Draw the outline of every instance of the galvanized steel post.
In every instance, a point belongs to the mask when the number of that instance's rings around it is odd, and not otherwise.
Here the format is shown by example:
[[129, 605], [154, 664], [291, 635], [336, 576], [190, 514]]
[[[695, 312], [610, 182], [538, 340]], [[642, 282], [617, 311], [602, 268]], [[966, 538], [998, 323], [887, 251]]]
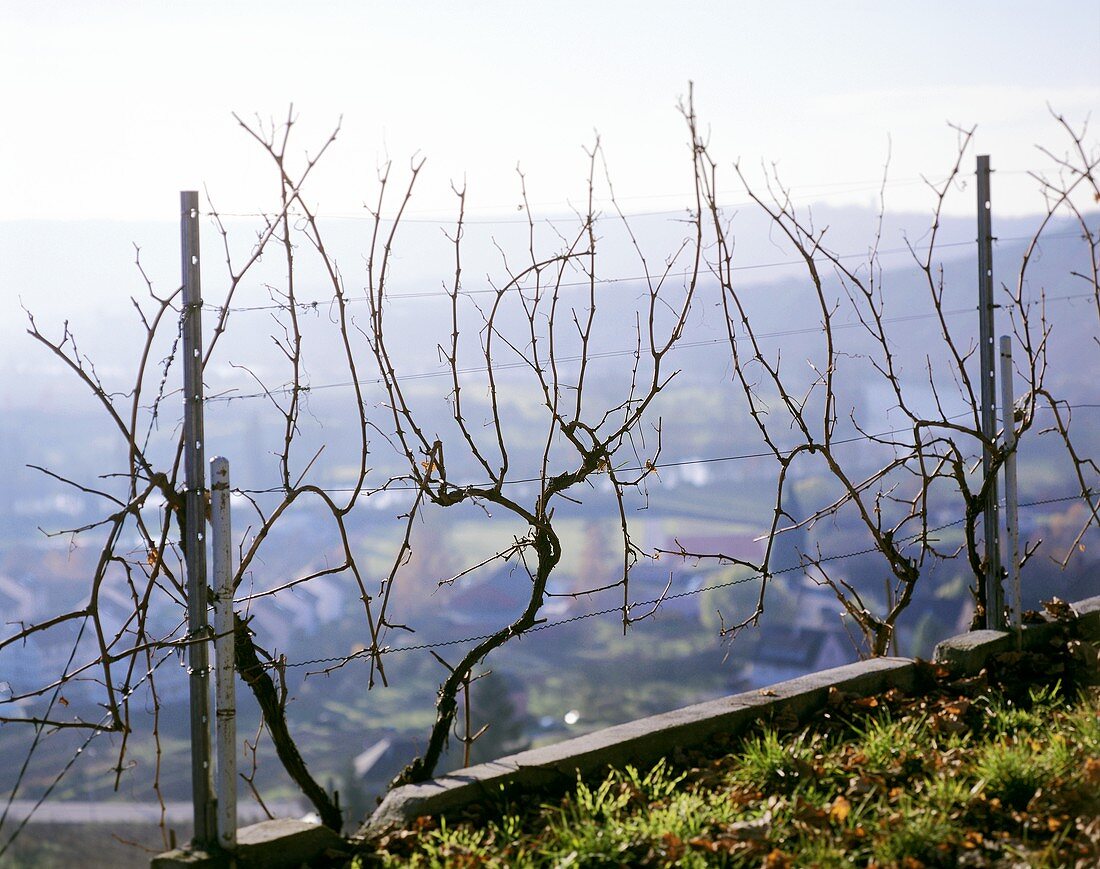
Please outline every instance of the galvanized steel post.
[[983, 481], [987, 488], [983, 517], [985, 549], [984, 593], [985, 625], [988, 629], [1002, 629], [1004, 625], [1003, 610], [1003, 591], [1001, 582], [998, 500], [996, 479], [992, 472], [997, 425], [996, 410], [996, 367], [995, 363], [993, 278], [989, 155], [978, 155], [977, 160], [978, 258], [979, 268], [979, 344], [981, 427], [984, 440], [982, 461]]
[[1017, 644], [1021, 643], [1022, 605], [1019, 542], [1016, 441], [1015, 432], [1012, 357], [1012, 344], [1010, 336], [1000, 336], [1000, 350], [1003, 434], [1002, 442], [1005, 453], [1005, 528], [1007, 540], [1006, 558], [1010, 588], [1012, 592], [1011, 623], [1017, 634]]
[[233, 576], [229, 461], [223, 457], [215, 457], [210, 461], [212, 566], [215, 596], [215, 672], [218, 841], [223, 849], [234, 850], [236, 843], [236, 809], [235, 698]]
[[206, 509], [203, 408], [203, 349], [201, 323], [202, 304], [200, 274], [198, 193], [184, 190], [181, 194], [181, 230], [183, 318], [184, 417], [183, 436], [185, 475], [183, 542], [187, 572], [191, 747], [191, 763], [194, 818], [194, 842], [199, 845], [213, 845], [216, 840], [216, 823], [212, 778], [209, 705], [209, 628], [207, 618]]

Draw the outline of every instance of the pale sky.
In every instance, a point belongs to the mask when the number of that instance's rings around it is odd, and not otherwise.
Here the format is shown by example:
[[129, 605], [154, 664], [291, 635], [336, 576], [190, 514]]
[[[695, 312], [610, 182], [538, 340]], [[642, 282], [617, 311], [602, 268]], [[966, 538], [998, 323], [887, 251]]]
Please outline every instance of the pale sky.
[[[341, 114], [344, 129], [312, 191], [322, 213], [362, 213], [379, 162], [390, 156], [400, 168], [417, 152], [429, 159], [414, 213], [450, 215], [450, 180], [466, 178], [475, 214], [513, 213], [518, 202], [515, 166], [522, 164], [536, 208], [557, 212], [584, 193], [585, 146], [599, 130], [624, 209], [642, 211], [685, 205], [689, 179], [686, 134], [675, 105], [693, 80], [698, 113], [709, 129], [714, 154], [726, 168], [739, 157], [748, 165], [775, 161], [796, 192], [835, 201], [870, 202], [889, 147], [894, 207], [921, 208], [926, 198], [912, 178], [941, 175], [952, 159], [955, 137], [947, 122], [978, 126], [975, 152], [991, 153], [998, 211], [1029, 212], [1039, 205], [1021, 172], [1040, 164], [1033, 145], [1065, 146], [1046, 108], [1048, 104], [1078, 126], [1100, 107], [1100, 1], [918, 2], [648, 2], [368, 2], [37, 0], [0, 0], [0, 89], [5, 113], [0, 146], [0, 219], [49, 218], [175, 219], [179, 189], [207, 189], [225, 211], [252, 211], [271, 203], [272, 171], [230, 114], [283, 118], [291, 102], [300, 120], [299, 147], [313, 151]], [[736, 201], [737, 186], [728, 170], [722, 187]]]

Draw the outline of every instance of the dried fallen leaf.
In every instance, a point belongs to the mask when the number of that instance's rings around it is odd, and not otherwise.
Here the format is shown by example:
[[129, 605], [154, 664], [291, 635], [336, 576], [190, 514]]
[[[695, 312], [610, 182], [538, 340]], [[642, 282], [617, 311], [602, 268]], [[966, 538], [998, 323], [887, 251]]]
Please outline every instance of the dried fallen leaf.
[[791, 857], [778, 848], [773, 850], [765, 857], [763, 865], [769, 869], [788, 869], [792, 866]]
[[684, 845], [681, 839], [671, 832], [667, 832], [661, 837], [666, 851], [666, 856], [669, 860], [674, 862], [679, 860], [684, 849]]
[[1042, 605], [1045, 611], [1052, 617], [1057, 620], [1063, 620], [1072, 619], [1074, 614], [1071, 605], [1056, 596], [1047, 601], [1043, 601]]
[[830, 818], [834, 823], [843, 824], [851, 813], [851, 803], [842, 795], [835, 798], [829, 811]]

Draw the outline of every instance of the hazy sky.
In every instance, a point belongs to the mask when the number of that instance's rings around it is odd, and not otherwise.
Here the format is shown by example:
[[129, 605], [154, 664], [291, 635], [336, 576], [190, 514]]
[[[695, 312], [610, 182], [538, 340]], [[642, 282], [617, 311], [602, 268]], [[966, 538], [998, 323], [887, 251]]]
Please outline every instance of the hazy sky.
[[[0, 218], [175, 218], [179, 189], [206, 187], [222, 209], [248, 211], [271, 201], [271, 170], [230, 114], [283, 118], [291, 101], [301, 120], [300, 147], [313, 150], [342, 113], [344, 129], [313, 191], [324, 213], [358, 212], [371, 194], [376, 167], [387, 155], [403, 168], [414, 151], [429, 157], [416, 213], [449, 214], [449, 181], [466, 177], [476, 213], [507, 213], [517, 206], [516, 163], [527, 173], [532, 202], [548, 212], [583, 193], [584, 146], [600, 131], [619, 194], [628, 210], [673, 208], [684, 202], [688, 181], [686, 135], [675, 107], [690, 79], [716, 155], [725, 163], [775, 161], [797, 192], [868, 203], [891, 142], [892, 176], [900, 182], [944, 172], [956, 141], [946, 122], [978, 126], [977, 150], [993, 155], [996, 206], [1005, 211], [1032, 210], [1022, 171], [1037, 164], [1034, 143], [1063, 147], [1047, 104], [1078, 125], [1100, 106], [1100, 3], [1095, 0], [1032, 2], [648, 2], [372, 2], [97, 0], [0, 0], [0, 86], [4, 108]], [[890, 190], [895, 206], [921, 205], [920, 185], [900, 183]], [[737, 186], [727, 172], [724, 188], [735, 201]]]

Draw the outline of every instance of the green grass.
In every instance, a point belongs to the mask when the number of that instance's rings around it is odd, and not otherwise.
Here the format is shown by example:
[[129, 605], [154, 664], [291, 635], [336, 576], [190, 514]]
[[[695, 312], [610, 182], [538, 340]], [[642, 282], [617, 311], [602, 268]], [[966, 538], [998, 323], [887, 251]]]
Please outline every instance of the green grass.
[[894, 691], [875, 699], [837, 702], [821, 720], [793, 733], [763, 727], [708, 754], [680, 752], [648, 769], [628, 767], [593, 781], [581, 780], [561, 798], [523, 803], [500, 802], [454, 819], [420, 819], [413, 828], [388, 835], [357, 859], [359, 866], [485, 866], [489, 867], [642, 866], [926, 866], [987, 865], [1074, 866], [1100, 861], [1100, 717], [1095, 694], [1067, 698], [1051, 687], [1006, 695], [987, 687], [967, 691], [943, 683], [911, 698]]

